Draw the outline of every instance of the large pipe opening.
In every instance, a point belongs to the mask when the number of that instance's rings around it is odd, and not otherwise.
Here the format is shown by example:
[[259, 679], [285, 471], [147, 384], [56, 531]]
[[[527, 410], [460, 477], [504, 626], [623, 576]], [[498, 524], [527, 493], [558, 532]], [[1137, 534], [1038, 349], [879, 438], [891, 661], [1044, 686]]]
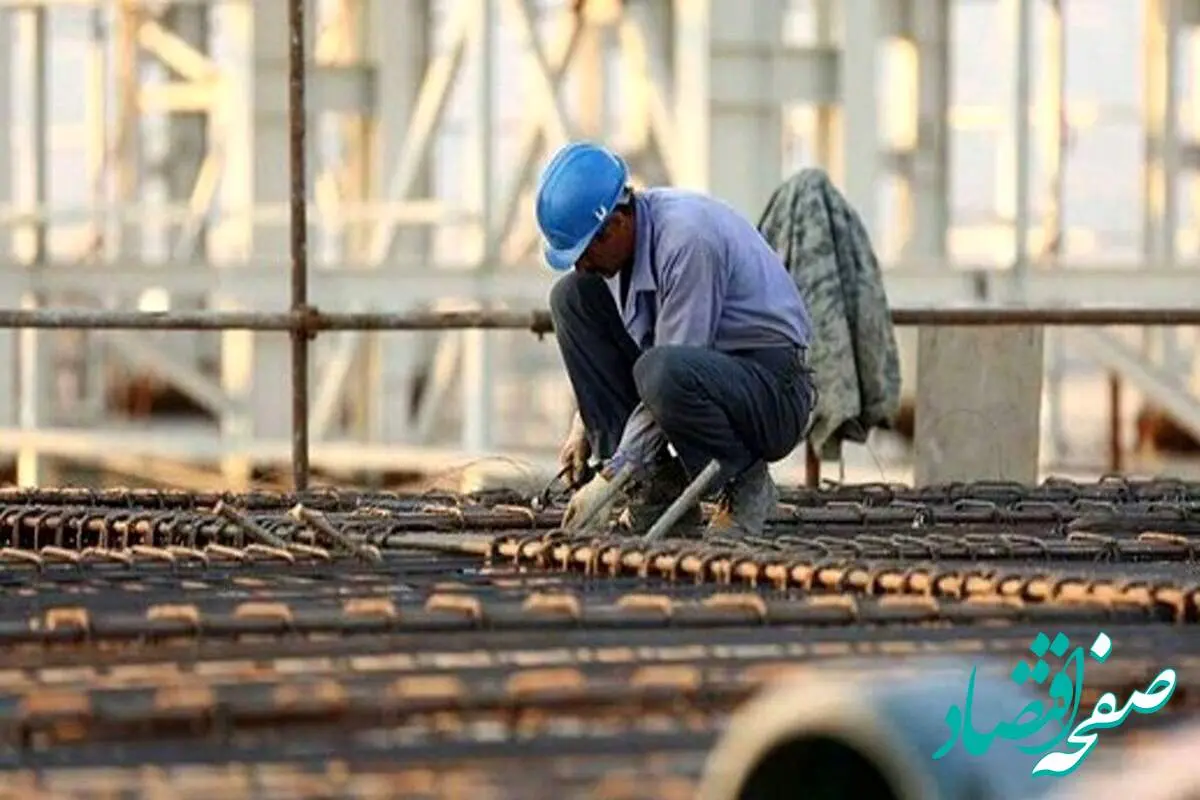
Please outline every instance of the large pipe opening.
[[826, 736], [814, 736], [787, 740], [772, 748], [753, 767], [736, 795], [737, 800], [792, 800], [801, 796], [809, 800], [842, 800], [853, 797], [871, 798], [875, 800], [903, 800], [896, 788], [890, 784], [880, 767], [857, 749], [840, 740]]
[[972, 718], [981, 725], [993, 727], [1029, 702], [1029, 695], [1006, 678], [975, 675], [976, 667], [955, 659], [929, 659], [914, 663], [913, 671], [883, 680], [854, 661], [845, 661], [833, 671], [809, 668], [764, 689], [735, 713], [707, 760], [698, 795], [699, 800], [765, 800], [867, 798], [886, 800], [924, 800], [939, 797], [955, 800], [1002, 800], [1041, 797], [1053, 784], [1032, 777], [1030, 758], [1012, 742], [997, 742], [985, 759], [973, 758], [959, 748], [941, 760], [931, 758], [947, 739], [948, 687], [963, 686], [973, 679]]

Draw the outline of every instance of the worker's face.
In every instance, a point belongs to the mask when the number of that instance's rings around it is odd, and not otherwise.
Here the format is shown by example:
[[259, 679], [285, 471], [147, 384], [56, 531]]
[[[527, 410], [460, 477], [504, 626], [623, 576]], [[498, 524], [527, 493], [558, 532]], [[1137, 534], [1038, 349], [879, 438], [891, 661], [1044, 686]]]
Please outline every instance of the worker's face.
[[627, 212], [621, 211], [612, 216], [597, 234], [576, 263], [575, 268], [578, 272], [598, 274], [608, 279], [616, 275], [632, 260], [633, 250], [633, 219]]

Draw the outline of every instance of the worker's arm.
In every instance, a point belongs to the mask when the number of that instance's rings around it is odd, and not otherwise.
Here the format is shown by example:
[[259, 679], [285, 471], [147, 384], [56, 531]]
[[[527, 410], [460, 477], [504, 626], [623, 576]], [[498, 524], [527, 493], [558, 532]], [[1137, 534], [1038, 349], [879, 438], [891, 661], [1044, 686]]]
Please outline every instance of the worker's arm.
[[[659, 306], [655, 329], [655, 346], [676, 345], [711, 347], [714, 342], [728, 278], [714, 245], [704, 237], [691, 238], [660, 266]], [[616, 452], [602, 473], [611, 480], [624, 465], [632, 465], [637, 472], [643, 470], [666, 444], [666, 438], [644, 404], [639, 404], [629, 418]]]
[[655, 456], [666, 444], [666, 438], [646, 407], [643, 403], [639, 403], [628, 419], [621, 440], [615, 453], [601, 471], [602, 475], [611, 480], [626, 466], [632, 466], [636, 474], [640, 473], [651, 463]]

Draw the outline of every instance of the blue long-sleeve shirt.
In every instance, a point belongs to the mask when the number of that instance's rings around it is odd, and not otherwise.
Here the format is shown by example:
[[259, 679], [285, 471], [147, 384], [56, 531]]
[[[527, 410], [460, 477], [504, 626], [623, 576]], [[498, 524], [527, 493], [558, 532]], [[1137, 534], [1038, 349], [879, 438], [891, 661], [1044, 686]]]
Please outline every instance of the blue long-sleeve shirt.
[[[776, 347], [806, 347], [812, 330], [808, 311], [796, 285], [777, 254], [752, 225], [728, 205], [710, 196], [672, 188], [654, 188], [634, 194], [637, 241], [624, 304], [618, 275], [607, 281], [627, 331], [643, 351], [655, 345], [688, 345], [728, 352]], [[638, 405], [628, 420], [620, 443], [605, 472], [614, 474], [626, 463], [640, 469], [665, 445], [665, 437], [643, 404]]]

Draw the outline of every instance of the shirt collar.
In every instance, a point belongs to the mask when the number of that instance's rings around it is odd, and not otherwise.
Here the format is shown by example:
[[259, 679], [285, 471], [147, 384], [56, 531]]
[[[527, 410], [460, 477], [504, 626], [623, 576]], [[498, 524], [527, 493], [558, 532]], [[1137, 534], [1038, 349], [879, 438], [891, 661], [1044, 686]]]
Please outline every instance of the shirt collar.
[[633, 267], [630, 279], [630, 294], [656, 290], [653, 259], [653, 224], [649, 203], [644, 196], [635, 194], [633, 200], [635, 207], [635, 250]]
[[[657, 291], [657, 286], [654, 273], [653, 256], [653, 225], [649, 203], [643, 196], [635, 193], [633, 200], [635, 211], [635, 245], [634, 256], [630, 274], [630, 280], [627, 304], [631, 302], [638, 293]], [[606, 279], [615, 298], [619, 298], [620, 274]]]

